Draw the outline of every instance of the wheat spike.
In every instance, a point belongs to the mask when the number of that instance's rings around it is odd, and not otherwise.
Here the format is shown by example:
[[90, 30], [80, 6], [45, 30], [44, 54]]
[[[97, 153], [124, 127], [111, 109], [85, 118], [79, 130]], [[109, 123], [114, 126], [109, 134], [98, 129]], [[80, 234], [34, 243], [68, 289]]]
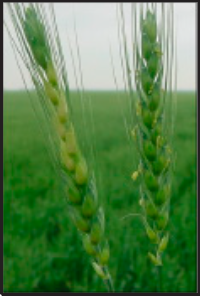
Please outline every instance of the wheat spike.
[[63, 56], [58, 37], [53, 40], [52, 36], [57, 32], [49, 32], [48, 23], [47, 19], [45, 20], [44, 8], [42, 4], [29, 5], [28, 7], [18, 4], [14, 4], [8, 6], [13, 23], [17, 33], [21, 48], [18, 48], [30, 73], [37, 91], [40, 97], [42, 105], [48, 115], [48, 120], [53, 136], [57, 158], [59, 172], [63, 179], [63, 186], [70, 210], [74, 223], [81, 234], [85, 250], [92, 258], [94, 269], [101, 278], [107, 282], [112, 281], [107, 267], [109, 259], [109, 246], [105, 239], [104, 230], [104, 214], [102, 209], [99, 205], [95, 183], [79, 144], [71, 115], [70, 94], [65, 71], [59, 65], [64, 62], [55, 61], [58, 55], [61, 60]]
[[[160, 22], [158, 20], [157, 4], [133, 4], [132, 8], [133, 32], [133, 71], [131, 71], [127, 47], [127, 42], [125, 30], [125, 20], [122, 6], [121, 5], [122, 41], [124, 45], [124, 55], [130, 98], [133, 104], [133, 115], [135, 123], [133, 137], [137, 147], [139, 158], [139, 164], [138, 168], [132, 175], [132, 180], [140, 179], [140, 205], [142, 209], [144, 226], [148, 237], [152, 244], [152, 250], [153, 254], [149, 251], [148, 256], [152, 263], [157, 266], [162, 265], [162, 254], [167, 246], [169, 235], [167, 228], [168, 224], [171, 190], [171, 179], [173, 156], [171, 142], [171, 136], [172, 130], [171, 119], [173, 115], [168, 109], [171, 103], [171, 87], [173, 56], [173, 9], [171, 5], [168, 9], [162, 3]], [[133, 90], [132, 82], [133, 80], [136, 87], [136, 96]], [[166, 23], [169, 25], [166, 29]], [[132, 78], [132, 72], [135, 74]]]

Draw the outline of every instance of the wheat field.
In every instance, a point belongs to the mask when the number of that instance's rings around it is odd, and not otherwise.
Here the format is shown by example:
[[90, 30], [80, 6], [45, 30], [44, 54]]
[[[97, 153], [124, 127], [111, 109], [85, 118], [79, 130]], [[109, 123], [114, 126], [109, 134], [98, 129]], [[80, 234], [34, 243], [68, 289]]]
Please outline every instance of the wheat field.
[[[4, 154], [4, 254], [4, 292], [59, 291], [105, 291], [105, 287], [101, 280], [94, 274], [77, 232], [67, 214], [66, 201], [60, 189], [58, 178], [52, 164], [45, 142], [44, 136], [40, 131], [43, 115], [39, 114], [41, 121], [36, 120], [31, 103], [25, 91], [4, 92], [4, 108], [3, 112], [4, 134], [3, 150]], [[112, 255], [109, 262], [110, 271], [115, 279], [115, 291], [135, 291], [146, 292], [155, 291], [157, 283], [155, 268], [150, 264], [146, 255], [148, 251], [148, 239], [141, 223], [137, 218], [131, 217], [124, 220], [120, 220], [124, 215], [139, 211], [138, 196], [138, 183], [134, 186], [130, 177], [135, 159], [135, 152], [127, 138], [123, 123], [122, 108], [114, 91], [90, 92], [94, 120], [93, 125], [95, 132], [96, 159], [97, 177], [99, 192], [99, 198], [105, 209], [106, 223], [106, 234], [109, 238]], [[177, 99], [177, 114], [175, 124], [174, 144], [176, 155], [176, 165], [173, 181], [169, 228], [170, 228], [170, 241], [167, 252], [163, 256], [163, 282], [162, 291], [175, 292], [196, 292], [196, 94], [192, 92], [179, 92]], [[77, 123], [80, 119], [80, 108], [77, 102], [77, 95], [74, 91], [72, 96]], [[126, 95], [121, 92], [121, 97]]]

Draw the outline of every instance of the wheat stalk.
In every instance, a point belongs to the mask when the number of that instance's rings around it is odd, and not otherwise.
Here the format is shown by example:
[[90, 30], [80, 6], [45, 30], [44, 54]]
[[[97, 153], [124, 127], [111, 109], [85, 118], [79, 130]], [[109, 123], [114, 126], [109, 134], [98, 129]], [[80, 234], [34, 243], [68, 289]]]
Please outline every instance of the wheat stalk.
[[[98, 276], [102, 278], [112, 290], [112, 281], [107, 267], [110, 253], [108, 244], [104, 237], [104, 213], [98, 202], [97, 192], [94, 179], [92, 174], [89, 170], [86, 160], [79, 145], [73, 122], [69, 88], [65, 69], [62, 61], [63, 57], [58, 35], [55, 29], [50, 32], [50, 25], [45, 17], [45, 12], [44, 7], [40, 4], [31, 4], [27, 7], [19, 4], [8, 5], [11, 18], [17, 34], [21, 46], [16, 48], [21, 55], [31, 75], [34, 84], [37, 91], [48, 122], [53, 144], [53, 148], [57, 159], [57, 166], [59, 173], [63, 180], [64, 189], [70, 209], [70, 213], [77, 228], [81, 234], [85, 250], [92, 258], [92, 264]], [[51, 21], [55, 24], [55, 20], [51, 17]]]
[[171, 90], [172, 84], [173, 46], [173, 7], [166, 8], [164, 3], [161, 8], [160, 24], [158, 21], [158, 13], [157, 4], [142, 4], [134, 4], [132, 5], [133, 37], [133, 66], [134, 80], [136, 88], [136, 97], [133, 91], [132, 82], [132, 72], [128, 54], [123, 7], [120, 8], [121, 16], [122, 41], [124, 46], [124, 60], [130, 97], [132, 104], [132, 109], [135, 125], [132, 131], [132, 135], [136, 144], [139, 156], [139, 162], [138, 169], [132, 173], [132, 180], [140, 179], [140, 199], [139, 203], [142, 209], [142, 220], [148, 237], [152, 244], [152, 251], [148, 252], [148, 257], [155, 266], [162, 266], [162, 254], [165, 250], [167, 246], [169, 238], [169, 232], [167, 228], [168, 223], [171, 191], [171, 178], [173, 158], [173, 151], [171, 143], [173, 126], [172, 121], [173, 113], [171, 109], [171, 104], [172, 94]]

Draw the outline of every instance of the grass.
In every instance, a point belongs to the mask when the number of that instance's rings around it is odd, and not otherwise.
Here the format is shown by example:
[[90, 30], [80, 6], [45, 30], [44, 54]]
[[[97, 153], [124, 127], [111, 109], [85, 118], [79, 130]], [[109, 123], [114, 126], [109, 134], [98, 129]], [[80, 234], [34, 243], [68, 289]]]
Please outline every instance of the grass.
[[[65, 198], [60, 189], [58, 180], [45, 145], [45, 141], [36, 121], [30, 101], [25, 92], [4, 92], [4, 142], [3, 146], [4, 160], [4, 292], [47, 291], [105, 291], [104, 285], [94, 273], [86, 255], [83, 249], [75, 228], [68, 217]], [[100, 201], [106, 206], [106, 234], [110, 239], [111, 256], [110, 263], [111, 273], [115, 276], [115, 291], [155, 291], [157, 286], [156, 279], [156, 271], [151, 265], [146, 257], [148, 249], [148, 239], [141, 223], [137, 218], [130, 217], [122, 221], [119, 219], [130, 212], [138, 212], [138, 184], [134, 185], [130, 177], [132, 172], [135, 152], [129, 144], [124, 130], [121, 113], [121, 107], [117, 101], [115, 92], [92, 92], [92, 105], [93, 109], [97, 151], [97, 164], [98, 170], [101, 174], [97, 180], [100, 187]], [[163, 291], [174, 292], [196, 292], [196, 98], [194, 93], [190, 92], [178, 93], [174, 143], [177, 154], [176, 167], [173, 182], [170, 219], [170, 241], [166, 253], [163, 257]], [[80, 111], [74, 92], [73, 97], [74, 106], [78, 120]]]

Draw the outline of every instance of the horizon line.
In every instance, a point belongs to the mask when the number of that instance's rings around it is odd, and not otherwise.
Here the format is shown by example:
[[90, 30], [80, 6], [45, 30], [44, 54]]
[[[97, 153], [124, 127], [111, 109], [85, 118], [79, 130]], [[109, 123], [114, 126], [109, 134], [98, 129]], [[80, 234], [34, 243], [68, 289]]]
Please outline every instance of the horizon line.
[[[107, 88], [103, 89], [99, 88], [101, 89], [95, 88], [89, 88], [87, 89], [82, 90], [85, 91], [127, 91], [124, 89], [117, 89], [119, 90], [110, 88], [109, 89]], [[18, 88], [14, 89], [3, 89], [3, 92], [10, 92], [25, 91], [25, 92], [28, 91], [24, 88]], [[178, 89], [175, 91], [184, 92], [182, 91], [189, 92], [195, 92], [198, 90], [194, 89]], [[70, 91], [78, 91], [78, 89], [72, 88], [71, 87]], [[36, 91], [35, 88], [30, 88], [27, 90], [32, 91]]]

